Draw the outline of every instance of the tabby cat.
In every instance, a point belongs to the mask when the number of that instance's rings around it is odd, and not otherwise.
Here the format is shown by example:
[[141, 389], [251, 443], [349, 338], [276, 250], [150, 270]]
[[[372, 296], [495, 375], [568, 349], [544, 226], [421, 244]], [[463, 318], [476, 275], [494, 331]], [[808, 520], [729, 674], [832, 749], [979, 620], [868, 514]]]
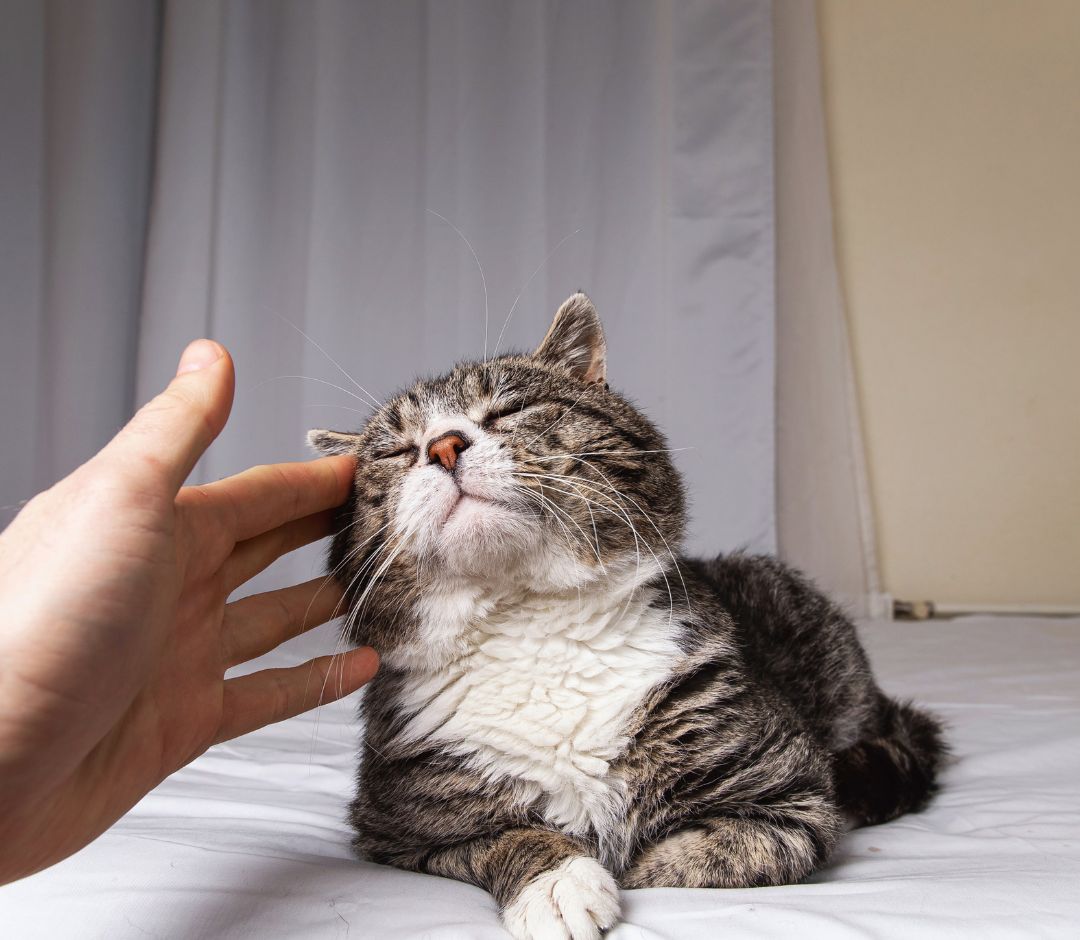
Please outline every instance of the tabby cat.
[[771, 557], [736, 554], [700, 561], [679, 554], [685, 519], [683, 488], [662, 435], [638, 409], [607, 385], [603, 330], [590, 298], [579, 292], [564, 302], [536, 352], [459, 365], [441, 378], [420, 381], [379, 409], [358, 434], [314, 430], [308, 438], [319, 451], [356, 455], [356, 483], [330, 551], [330, 566], [347, 590], [347, 639], [379, 650], [383, 666], [363, 697], [363, 749], [351, 816], [357, 852], [374, 861], [478, 884], [495, 896], [507, 929], [517, 938], [595, 938], [619, 919], [619, 889], [651, 886], [738, 887], [796, 883], [826, 862], [847, 820], [875, 824], [924, 807], [934, 790], [944, 751], [939, 723], [925, 712], [887, 697], [877, 686], [850, 620], [806, 579]]

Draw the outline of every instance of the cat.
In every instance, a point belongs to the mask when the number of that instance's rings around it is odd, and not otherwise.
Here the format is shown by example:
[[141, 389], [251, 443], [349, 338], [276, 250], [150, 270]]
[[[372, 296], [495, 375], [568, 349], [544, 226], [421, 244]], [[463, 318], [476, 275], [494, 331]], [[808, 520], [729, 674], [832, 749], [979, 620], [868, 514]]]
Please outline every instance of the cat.
[[593, 939], [619, 920], [619, 888], [764, 886], [796, 883], [826, 863], [847, 821], [876, 824], [924, 807], [932, 796], [946, 749], [938, 720], [912, 705], [890, 699], [878, 688], [851, 621], [803, 576], [771, 557], [739, 554], [698, 561], [679, 554], [685, 519], [683, 488], [663, 436], [639, 410], [607, 385], [605, 336], [594, 304], [580, 291], [564, 302], [535, 353], [460, 364], [443, 377], [418, 382], [377, 410], [359, 433], [313, 430], [308, 440], [320, 452], [356, 456], [355, 487], [329, 551], [329, 566], [345, 588], [347, 640], [376, 647], [383, 665], [362, 699], [363, 748], [351, 818], [358, 854], [373, 861], [467, 881], [491, 892], [513, 937]]

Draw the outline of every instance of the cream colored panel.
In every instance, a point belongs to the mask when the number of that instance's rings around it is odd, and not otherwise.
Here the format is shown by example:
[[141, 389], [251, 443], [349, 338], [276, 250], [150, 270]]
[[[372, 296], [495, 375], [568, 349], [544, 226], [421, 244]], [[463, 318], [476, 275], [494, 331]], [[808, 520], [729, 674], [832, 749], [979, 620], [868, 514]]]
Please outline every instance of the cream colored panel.
[[839, 259], [852, 330], [885, 587], [897, 596], [980, 603], [1080, 603], [1080, 2], [977, 0], [890, 3], [861, 0], [820, 0], [819, 11]]

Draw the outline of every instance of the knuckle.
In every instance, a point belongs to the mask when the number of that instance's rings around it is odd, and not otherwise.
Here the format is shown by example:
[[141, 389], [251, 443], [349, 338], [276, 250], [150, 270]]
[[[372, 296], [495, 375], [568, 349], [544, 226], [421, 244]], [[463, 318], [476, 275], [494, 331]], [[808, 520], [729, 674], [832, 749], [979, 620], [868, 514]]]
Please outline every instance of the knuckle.
[[294, 714], [297, 697], [295, 687], [292, 681], [290, 673], [283, 673], [275, 676], [274, 683], [273, 708], [274, 720], [279, 721], [289, 717]]
[[134, 431], [151, 437], [172, 434], [178, 423], [189, 423], [193, 420], [202, 425], [207, 432], [212, 431], [210, 409], [206, 396], [180, 382], [174, 381], [171, 385], [140, 409], [130, 427]]

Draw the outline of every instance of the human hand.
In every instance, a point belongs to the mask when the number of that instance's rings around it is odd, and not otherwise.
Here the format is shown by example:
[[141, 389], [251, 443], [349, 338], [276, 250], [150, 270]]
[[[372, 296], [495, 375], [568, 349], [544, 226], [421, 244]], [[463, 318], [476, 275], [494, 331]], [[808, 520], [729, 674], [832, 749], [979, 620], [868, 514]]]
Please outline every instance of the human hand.
[[370, 648], [226, 680], [225, 670], [270, 650], [288, 638], [335, 616], [341, 588], [326, 578], [228, 603], [229, 594], [283, 554], [329, 534], [332, 508], [346, 500], [355, 466], [349, 456], [255, 468], [213, 484], [180, 488], [198, 459], [225, 425], [233, 401], [233, 363], [224, 348], [204, 339], [187, 347], [176, 378], [95, 457], [29, 503], [0, 536], [0, 865], [0, 883], [32, 873], [76, 851], [106, 829], [160, 781], [217, 743], [349, 694], [373, 676], [378, 658]]

